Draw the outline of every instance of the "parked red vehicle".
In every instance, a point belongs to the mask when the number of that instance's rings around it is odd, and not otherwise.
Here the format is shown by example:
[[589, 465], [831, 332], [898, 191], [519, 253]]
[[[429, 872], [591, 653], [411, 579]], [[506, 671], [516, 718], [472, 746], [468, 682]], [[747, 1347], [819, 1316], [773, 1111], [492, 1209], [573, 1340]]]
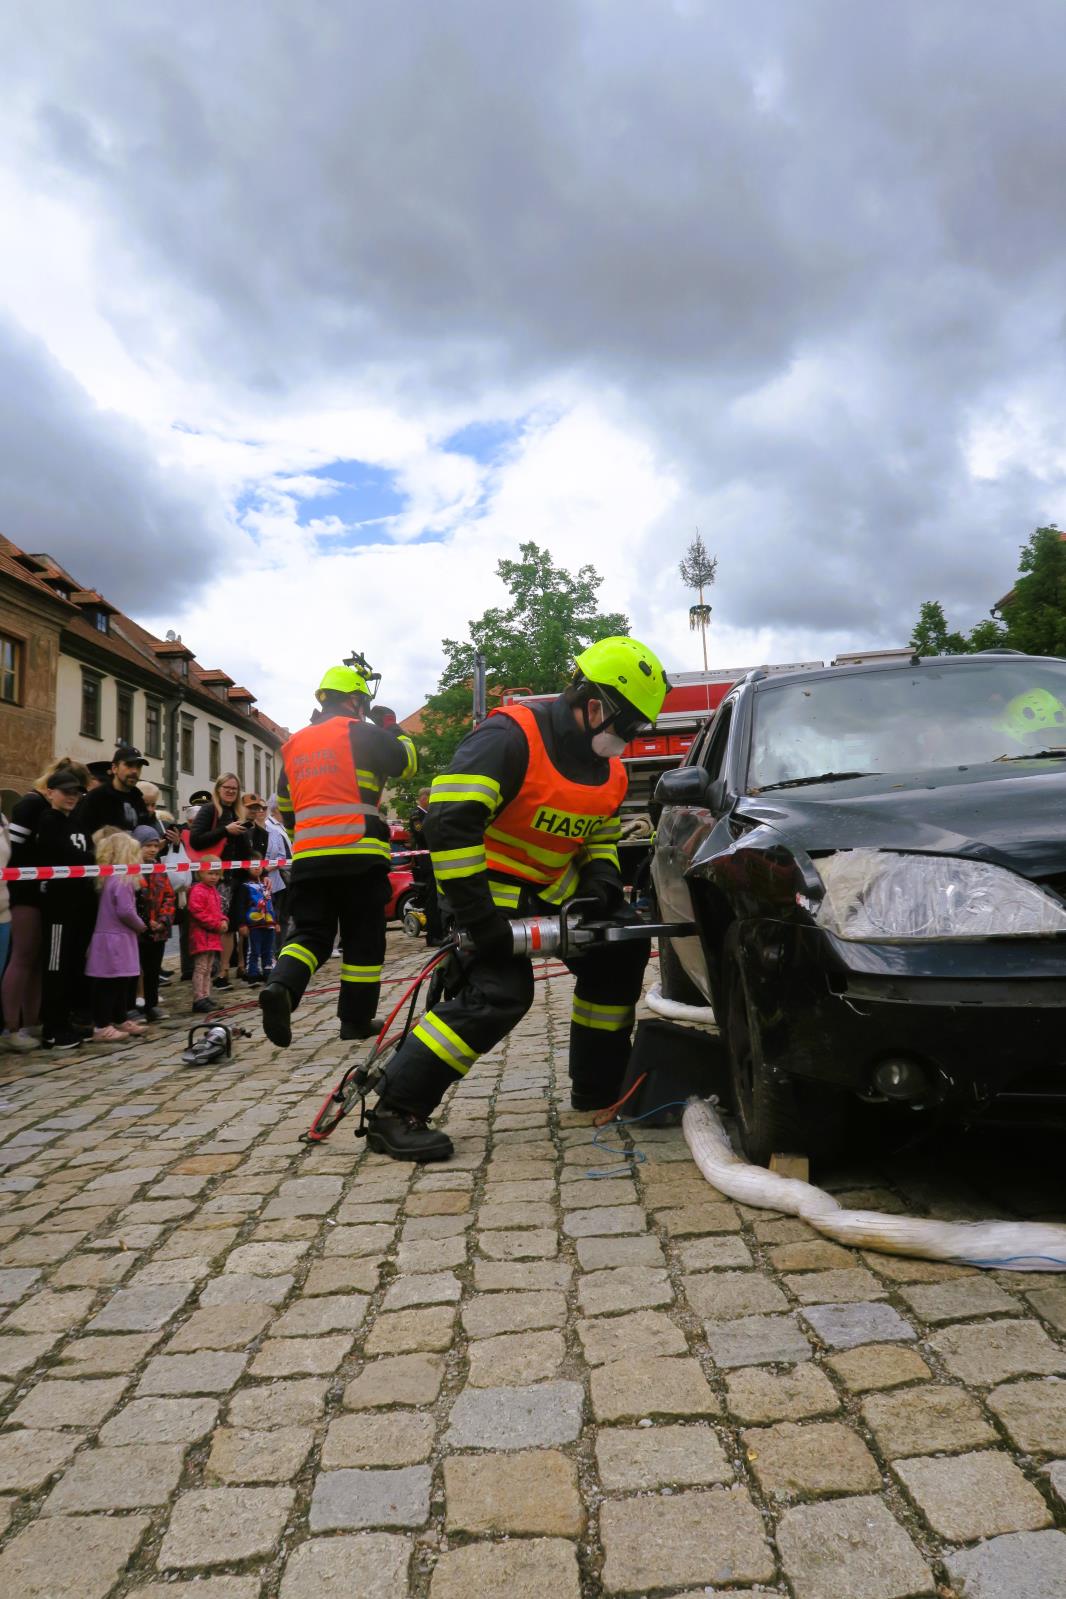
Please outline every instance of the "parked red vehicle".
[[394, 857], [389, 870], [390, 898], [386, 906], [386, 920], [403, 922], [406, 912], [418, 897], [418, 888], [413, 875], [410, 861], [402, 859], [404, 852], [410, 848], [410, 838], [407, 829], [401, 824], [391, 824], [390, 829], [390, 845]]

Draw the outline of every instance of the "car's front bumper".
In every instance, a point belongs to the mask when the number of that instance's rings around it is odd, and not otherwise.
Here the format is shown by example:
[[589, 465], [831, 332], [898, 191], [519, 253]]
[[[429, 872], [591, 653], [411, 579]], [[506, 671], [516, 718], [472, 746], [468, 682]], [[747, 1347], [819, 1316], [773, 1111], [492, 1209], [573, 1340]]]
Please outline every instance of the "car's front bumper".
[[813, 926], [762, 923], [749, 926], [744, 942], [745, 973], [766, 1042], [768, 1059], [782, 1062], [791, 1073], [862, 1094], [873, 1094], [876, 1069], [890, 1059], [918, 1062], [933, 1085], [928, 1102], [959, 1109], [986, 1109], [995, 1097], [1026, 1092], [1038, 1084], [1043, 1098], [1066, 1098], [1066, 941], [1028, 940], [882, 944], [845, 942]]

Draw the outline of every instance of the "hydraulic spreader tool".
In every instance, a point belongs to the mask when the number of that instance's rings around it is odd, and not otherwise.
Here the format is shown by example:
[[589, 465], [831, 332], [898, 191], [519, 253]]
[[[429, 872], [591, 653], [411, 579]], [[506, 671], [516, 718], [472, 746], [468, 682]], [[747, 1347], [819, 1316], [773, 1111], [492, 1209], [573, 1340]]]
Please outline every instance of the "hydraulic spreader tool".
[[[413, 980], [387, 1018], [366, 1059], [353, 1064], [321, 1106], [303, 1140], [314, 1144], [324, 1141], [358, 1101], [362, 1107], [356, 1137], [366, 1135], [365, 1100], [413, 1024], [418, 996], [422, 983], [433, 975], [427, 1004], [431, 1007], [449, 982], [457, 992], [463, 981], [461, 957], [475, 952], [475, 943], [464, 931], [456, 931]], [[558, 915], [514, 919], [511, 923], [514, 956], [574, 958], [594, 947], [632, 941], [695, 936], [696, 922], [652, 923], [630, 917], [614, 919], [602, 916], [600, 900], [575, 898], [563, 904]], [[389, 1037], [390, 1026], [409, 999], [407, 1014], [399, 1034]]]
[[[598, 900], [571, 900], [558, 915], [515, 919], [510, 922], [515, 956], [558, 956], [577, 955], [597, 945], [653, 939], [657, 937], [678, 938], [697, 934], [695, 922], [671, 923], [654, 923], [605, 919], [586, 919], [601, 908]], [[455, 944], [460, 953], [472, 952], [475, 946], [470, 934], [460, 931]]]

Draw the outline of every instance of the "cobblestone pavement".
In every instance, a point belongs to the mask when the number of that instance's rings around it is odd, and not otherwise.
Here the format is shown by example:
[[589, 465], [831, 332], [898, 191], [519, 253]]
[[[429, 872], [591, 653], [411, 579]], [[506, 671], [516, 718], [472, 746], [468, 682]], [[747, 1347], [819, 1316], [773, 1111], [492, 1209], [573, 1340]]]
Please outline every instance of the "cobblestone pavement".
[[[237, 1061], [200, 1072], [180, 1066], [177, 1031], [102, 1058], [0, 1060], [0, 1529], [2, 1599], [340, 1599], [521, 1599], [525, 1596], [775, 1594], [799, 1599], [1053, 1599], [1066, 1593], [1066, 1289], [1061, 1279], [989, 1275], [859, 1253], [820, 1240], [804, 1224], [728, 1203], [698, 1176], [678, 1130], [644, 1133], [639, 1166], [592, 1144], [588, 1120], [569, 1111], [565, 1063], [570, 980], [541, 982], [531, 1017], [453, 1094], [445, 1116], [457, 1150], [448, 1166], [421, 1170], [361, 1152], [350, 1119], [319, 1149], [298, 1141], [341, 1061], [329, 996], [306, 1006], [289, 1052], [242, 1040]], [[833, 1186], [859, 1204], [977, 1214], [995, 1203], [966, 1177], [920, 1156], [896, 1162], [883, 1189], [870, 1168], [834, 1175]], [[1037, 1184], [1014, 1182], [1015, 1208], [1048, 1209]], [[392, 938], [389, 972], [413, 969], [418, 951]]]

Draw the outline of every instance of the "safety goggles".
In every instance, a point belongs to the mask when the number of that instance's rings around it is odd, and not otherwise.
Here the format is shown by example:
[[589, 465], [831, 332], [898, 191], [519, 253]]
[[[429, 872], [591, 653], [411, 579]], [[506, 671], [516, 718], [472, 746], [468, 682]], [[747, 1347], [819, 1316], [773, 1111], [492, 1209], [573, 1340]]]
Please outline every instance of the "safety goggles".
[[592, 697], [599, 699], [609, 713], [596, 731], [606, 731], [613, 728], [619, 736], [629, 742], [646, 722], [646, 718], [626, 702], [616, 698], [598, 684]]

